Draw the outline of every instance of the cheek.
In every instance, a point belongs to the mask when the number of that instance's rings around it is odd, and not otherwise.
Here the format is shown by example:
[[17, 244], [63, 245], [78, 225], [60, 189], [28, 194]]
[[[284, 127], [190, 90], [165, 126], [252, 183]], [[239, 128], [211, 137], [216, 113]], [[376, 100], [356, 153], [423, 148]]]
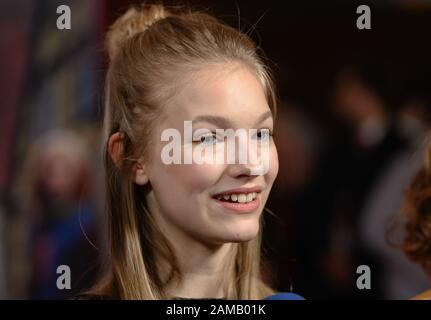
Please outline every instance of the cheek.
[[158, 170], [161, 174], [161, 176], [155, 176], [155, 181], [161, 181], [162, 179], [163, 187], [161, 184], [159, 190], [162, 192], [166, 192], [175, 197], [176, 194], [186, 198], [194, 197], [202, 193], [205, 193], [217, 182], [223, 171], [223, 167], [215, 165], [201, 165], [193, 164], [171, 165], [167, 165], [161, 164]]
[[[215, 184], [223, 173], [225, 168], [223, 165], [209, 164], [183, 163], [185, 164], [164, 164], [161, 158], [162, 151], [166, 144], [158, 141], [156, 149], [152, 156], [152, 165], [149, 166], [149, 179], [158, 185], [157, 190], [164, 193], [166, 192], [173, 197], [180, 194], [183, 197], [195, 196], [197, 193], [206, 191]], [[184, 155], [181, 152], [181, 161]], [[182, 144], [180, 148], [185, 148]]]

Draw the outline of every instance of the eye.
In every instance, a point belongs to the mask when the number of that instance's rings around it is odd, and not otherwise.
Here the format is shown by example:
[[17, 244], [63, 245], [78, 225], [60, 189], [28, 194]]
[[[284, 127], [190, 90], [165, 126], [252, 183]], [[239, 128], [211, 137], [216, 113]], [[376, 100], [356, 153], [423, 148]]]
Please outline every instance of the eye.
[[255, 135], [256, 139], [263, 141], [267, 140], [273, 135], [271, 131], [268, 129], [259, 129]]
[[199, 138], [199, 142], [204, 145], [212, 145], [216, 143], [217, 139], [216, 135], [213, 133], [214, 134], [209, 134], [203, 135]]

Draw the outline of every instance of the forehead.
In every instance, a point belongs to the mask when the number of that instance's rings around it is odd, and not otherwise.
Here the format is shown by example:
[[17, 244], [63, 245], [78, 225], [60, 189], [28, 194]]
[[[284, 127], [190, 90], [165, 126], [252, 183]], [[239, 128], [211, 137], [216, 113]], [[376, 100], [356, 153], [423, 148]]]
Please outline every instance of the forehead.
[[253, 72], [243, 65], [239, 64], [232, 64], [212, 65], [203, 68], [187, 77], [187, 81], [179, 94], [173, 98], [170, 108], [169, 113], [175, 113], [177, 119], [190, 120], [199, 115], [211, 115], [227, 117], [232, 123], [239, 126], [254, 123], [259, 116], [269, 110], [263, 87]]

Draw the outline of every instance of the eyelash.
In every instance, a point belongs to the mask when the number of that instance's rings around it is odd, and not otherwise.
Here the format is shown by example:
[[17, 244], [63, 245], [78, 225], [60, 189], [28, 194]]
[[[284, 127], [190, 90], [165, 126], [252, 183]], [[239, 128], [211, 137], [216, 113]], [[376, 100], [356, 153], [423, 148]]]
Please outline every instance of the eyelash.
[[[217, 137], [215, 132], [211, 132], [211, 136], [209, 135], [204, 135], [200, 137], [199, 141], [195, 141], [193, 142], [200, 143], [204, 143], [204, 140], [202, 139], [206, 139], [208, 137], [213, 137], [215, 142], [216, 140], [217, 142]], [[268, 132], [268, 137], [271, 138], [273, 137], [273, 131], [267, 128], [262, 128], [264, 129], [259, 129], [256, 134], [258, 134], [264, 131], [267, 132]], [[214, 142], [210, 144], [209, 145], [215, 144], [214, 143]]]
[[[204, 143], [203, 139], [206, 139], [208, 137], [213, 137], [215, 142], [216, 140], [217, 142], [217, 137], [215, 132], [212, 132], [211, 135], [207, 134], [208, 135], [204, 135], [200, 137], [199, 141], [194, 141], [197, 143], [203, 144]], [[214, 144], [214, 142], [209, 144], [210, 145]]]
[[258, 133], [264, 131], [268, 133], [269, 138], [273, 137], [273, 133], [272, 130], [271, 130], [267, 128], [262, 128], [264, 129], [260, 129], [256, 132]]

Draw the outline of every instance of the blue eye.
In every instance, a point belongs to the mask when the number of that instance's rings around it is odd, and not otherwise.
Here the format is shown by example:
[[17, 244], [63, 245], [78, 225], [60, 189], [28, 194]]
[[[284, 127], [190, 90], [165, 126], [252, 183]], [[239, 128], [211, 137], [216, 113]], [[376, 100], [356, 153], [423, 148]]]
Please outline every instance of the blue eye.
[[199, 140], [200, 142], [201, 143], [205, 145], [212, 145], [216, 143], [217, 139], [215, 135], [216, 134], [211, 134], [213, 135], [205, 135], [201, 136]]
[[259, 140], [263, 140], [261, 141], [268, 140], [272, 134], [269, 129], [259, 129], [255, 136]]

